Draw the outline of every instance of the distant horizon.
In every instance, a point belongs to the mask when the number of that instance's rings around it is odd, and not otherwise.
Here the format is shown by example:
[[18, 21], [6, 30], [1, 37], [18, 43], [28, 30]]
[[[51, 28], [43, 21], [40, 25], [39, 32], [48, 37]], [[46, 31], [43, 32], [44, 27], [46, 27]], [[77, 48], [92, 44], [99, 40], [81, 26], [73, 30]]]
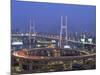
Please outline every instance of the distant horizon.
[[12, 0], [12, 4], [11, 9], [12, 7], [11, 16], [11, 21], [12, 25], [11, 23], [12, 30], [16, 30], [17, 29], [21, 30], [21, 32], [28, 32], [29, 30], [29, 26], [30, 16], [33, 17], [33, 18], [35, 22], [36, 32], [40, 32], [53, 33], [59, 33], [60, 31], [60, 16], [67, 16], [68, 18], [68, 32], [84, 32], [84, 31], [92, 33], [96, 33], [96, 7], [94, 6], [88, 6], [68, 4], [64, 4], [50, 3], [33, 2], [23, 2]]

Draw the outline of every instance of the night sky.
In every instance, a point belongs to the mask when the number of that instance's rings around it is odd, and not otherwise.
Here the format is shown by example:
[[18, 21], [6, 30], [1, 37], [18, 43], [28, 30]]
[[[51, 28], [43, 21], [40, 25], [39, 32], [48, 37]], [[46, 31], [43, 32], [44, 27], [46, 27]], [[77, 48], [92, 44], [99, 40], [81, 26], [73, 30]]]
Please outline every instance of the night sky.
[[60, 4], [48, 3], [32, 2], [23, 2], [12, 0], [11, 11], [11, 24], [12, 22], [11, 26], [13, 30], [14, 28], [14, 30], [18, 29], [22, 32], [25, 32], [29, 30], [29, 26], [30, 16], [34, 18], [36, 30], [38, 32], [42, 32], [59, 33], [60, 31], [60, 17], [63, 16], [67, 16], [68, 18], [68, 32], [83, 32], [85, 31], [90, 32], [94, 32], [95, 34], [96, 30], [96, 7], [94, 6], [88, 6], [80, 5], [64, 4]]

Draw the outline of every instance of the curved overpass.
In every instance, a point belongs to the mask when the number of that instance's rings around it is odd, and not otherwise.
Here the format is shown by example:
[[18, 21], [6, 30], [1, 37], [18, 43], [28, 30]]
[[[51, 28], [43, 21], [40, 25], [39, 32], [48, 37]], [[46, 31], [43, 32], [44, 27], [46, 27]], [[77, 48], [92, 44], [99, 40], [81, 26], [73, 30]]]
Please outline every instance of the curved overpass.
[[[26, 54], [28, 50], [24, 50], [20, 51], [15, 51], [13, 54], [14, 56], [19, 58], [31, 60], [39, 60], [37, 61], [42, 60], [44, 61], [45, 60], [49, 61], [47, 60], [73, 60], [82, 59], [93, 58], [97, 57], [96, 56], [95, 52], [94, 54], [90, 54], [86, 52], [83, 52], [84, 53], [86, 54], [84, 55], [78, 55], [72, 56], [74, 55], [70, 56], [40, 56], [28, 55]], [[35, 49], [38, 50], [40, 49]], [[81, 52], [82, 54], [82, 51], [80, 51]], [[32, 51], [31, 49], [30, 51]]]

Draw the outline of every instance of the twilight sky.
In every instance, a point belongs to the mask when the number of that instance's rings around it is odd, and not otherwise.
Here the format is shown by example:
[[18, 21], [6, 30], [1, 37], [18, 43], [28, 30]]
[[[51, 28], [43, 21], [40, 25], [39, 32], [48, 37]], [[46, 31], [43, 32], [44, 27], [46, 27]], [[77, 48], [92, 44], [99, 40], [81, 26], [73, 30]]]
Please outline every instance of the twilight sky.
[[85, 31], [90, 32], [94, 32], [95, 34], [96, 30], [96, 7], [94, 6], [86, 6], [80, 5], [64, 4], [45, 3], [33, 2], [23, 2], [12, 0], [11, 11], [11, 21], [12, 29], [18, 29], [23, 32], [29, 30], [29, 26], [30, 16], [34, 18], [36, 30], [38, 32], [42, 32], [59, 33], [60, 31], [60, 17], [63, 16], [67, 16], [68, 18], [68, 32], [83, 32]]

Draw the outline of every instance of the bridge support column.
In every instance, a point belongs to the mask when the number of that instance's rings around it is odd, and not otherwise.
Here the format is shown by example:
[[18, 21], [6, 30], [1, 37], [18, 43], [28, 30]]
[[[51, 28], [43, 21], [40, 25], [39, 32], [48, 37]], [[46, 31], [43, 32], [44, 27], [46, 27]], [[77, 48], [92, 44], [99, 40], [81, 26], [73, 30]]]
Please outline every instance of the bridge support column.
[[66, 67], [66, 65], [67, 64], [63, 63], [64, 70], [68, 69]]
[[69, 64], [69, 69], [72, 70], [72, 66], [73, 60], [71, 60]]
[[23, 71], [23, 67], [22, 63], [19, 63], [19, 69], [16, 71]]
[[19, 57], [19, 66], [21, 68], [19, 68], [21, 72], [23, 69], [23, 59], [20, 59]]
[[47, 52], [49, 57], [50, 56], [51, 56], [49, 51]]
[[33, 65], [32, 64], [32, 59], [29, 64], [29, 71], [33, 72], [32, 71], [33, 69], [32, 70]]

